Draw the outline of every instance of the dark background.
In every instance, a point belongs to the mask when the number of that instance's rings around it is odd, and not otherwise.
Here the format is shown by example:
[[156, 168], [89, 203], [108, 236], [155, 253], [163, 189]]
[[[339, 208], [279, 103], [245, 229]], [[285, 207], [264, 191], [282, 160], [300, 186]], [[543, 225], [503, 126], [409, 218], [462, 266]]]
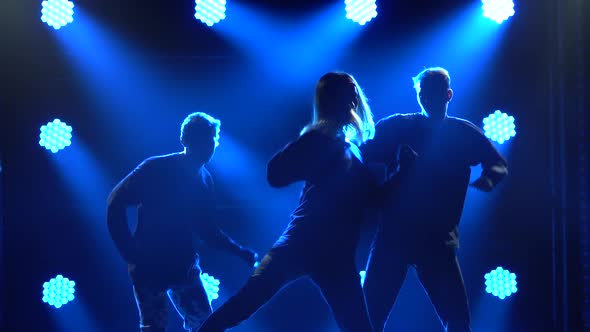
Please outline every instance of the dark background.
[[[314, 83], [327, 70], [344, 70], [353, 74], [365, 90], [377, 119], [393, 113], [418, 111], [411, 77], [428, 65], [449, 68], [455, 95], [448, 112], [482, 126], [481, 119], [497, 108], [516, 117], [517, 136], [499, 148], [509, 161], [510, 175], [491, 195], [469, 191], [461, 226], [462, 242], [459, 253], [472, 307], [474, 331], [588, 331], [589, 275], [587, 92], [588, 4], [581, 1], [517, 1], [515, 16], [500, 26], [475, 19], [479, 2], [468, 0], [378, 1], [378, 17], [363, 27], [337, 21], [331, 25], [321, 20], [344, 14], [344, 4], [337, 1], [235, 1], [228, 3], [228, 20], [209, 28], [194, 19], [194, 1], [76, 1], [74, 23], [56, 31], [40, 22], [40, 1], [6, 1], [1, 4], [2, 58], [1, 133], [2, 280], [2, 331], [136, 331], [137, 314], [125, 267], [108, 237], [104, 218], [107, 192], [128, 172], [146, 157], [180, 150], [179, 125], [187, 114], [196, 110], [209, 113], [222, 120], [222, 142], [210, 166], [220, 192], [223, 211], [219, 223], [235, 239], [264, 253], [281, 233], [296, 202], [300, 184], [281, 190], [270, 189], [264, 181], [265, 163], [276, 150], [295, 137], [310, 118]], [[283, 291], [236, 331], [337, 331], [329, 311], [314, 286], [302, 279]], [[411, 271], [388, 323], [388, 331], [442, 331], [428, 300]], [[214, 308], [234, 293], [251, 272], [239, 259], [211, 250], [203, 253], [202, 269], [221, 280], [220, 299], [213, 302]], [[59, 117], [74, 128], [73, 146], [54, 155], [39, 146], [39, 126]], [[76, 300], [57, 310], [41, 302], [42, 284], [59, 273], [76, 281]], [[504, 302], [485, 293], [483, 275], [500, 265], [517, 274], [520, 290]], [[358, 255], [359, 268], [363, 270], [372, 229], [367, 229]], [[179, 319], [171, 314], [171, 330], [182, 331]]]

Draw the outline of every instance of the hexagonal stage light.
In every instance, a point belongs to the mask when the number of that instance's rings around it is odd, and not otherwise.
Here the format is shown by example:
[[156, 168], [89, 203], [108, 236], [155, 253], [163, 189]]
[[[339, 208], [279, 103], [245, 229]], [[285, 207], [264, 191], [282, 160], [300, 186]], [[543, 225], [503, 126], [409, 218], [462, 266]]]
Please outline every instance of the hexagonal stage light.
[[377, 9], [376, 0], [345, 0], [346, 19], [347, 18], [361, 25], [365, 25], [366, 23], [370, 21], [377, 16]]
[[195, 18], [206, 24], [208, 26], [212, 26], [217, 23], [226, 18], [226, 0], [195, 0]]
[[484, 129], [484, 133], [487, 137], [496, 142], [502, 144], [507, 141], [512, 137], [516, 135], [515, 119], [507, 114], [500, 111], [501, 110], [497, 110], [491, 114], [487, 117], [483, 119]]
[[41, 21], [57, 30], [66, 25], [73, 22], [74, 6], [73, 2], [65, 0], [48, 0], [42, 2], [42, 7], [41, 14], [42, 12]]
[[485, 274], [484, 278], [485, 280], [486, 292], [495, 296], [502, 300], [512, 295], [518, 291], [516, 277], [516, 275], [508, 270], [501, 267], [497, 267], [496, 269], [489, 272]]
[[57, 275], [56, 277], [51, 279], [43, 284], [43, 293], [42, 301], [58, 309], [75, 299], [74, 292], [75, 294], [75, 282], [63, 277], [63, 275]]
[[52, 153], [56, 153], [66, 147], [71, 145], [72, 131], [72, 127], [58, 119], [56, 119], [40, 127], [40, 132], [41, 130], [39, 145], [51, 151]]
[[514, 6], [514, 2], [511, 0], [482, 0], [483, 17], [484, 16], [497, 23], [500, 24], [507, 20], [507, 19], [515, 14]]
[[213, 302], [212, 301], [219, 298], [219, 294], [218, 296], [219, 291], [220, 281], [212, 276], [206, 273], [202, 273], [200, 277], [209, 299], [209, 302]]

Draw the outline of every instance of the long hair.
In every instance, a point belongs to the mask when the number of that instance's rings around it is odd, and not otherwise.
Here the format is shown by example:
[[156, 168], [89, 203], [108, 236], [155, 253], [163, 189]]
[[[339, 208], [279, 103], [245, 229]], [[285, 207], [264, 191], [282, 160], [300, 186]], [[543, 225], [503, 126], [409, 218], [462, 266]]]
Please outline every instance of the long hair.
[[338, 136], [342, 136], [358, 145], [360, 145], [374, 137], [375, 131], [375, 126], [372, 113], [362, 89], [352, 75], [344, 72], [330, 72], [323, 75], [316, 85], [314, 103], [314, 110], [312, 123], [306, 126], [301, 133], [302, 134], [311, 130], [318, 130], [333, 133]]

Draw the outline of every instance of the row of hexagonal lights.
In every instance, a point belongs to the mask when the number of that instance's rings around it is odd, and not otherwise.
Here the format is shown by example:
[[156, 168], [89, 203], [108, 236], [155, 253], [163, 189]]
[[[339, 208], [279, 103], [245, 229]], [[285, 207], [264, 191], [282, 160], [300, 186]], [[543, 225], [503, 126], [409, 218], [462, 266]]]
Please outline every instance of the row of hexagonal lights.
[[[39, 145], [54, 153], [56, 153], [66, 147], [71, 145], [72, 133], [72, 127], [58, 119], [56, 119], [40, 127], [40, 136]], [[484, 132], [486, 136], [497, 143], [502, 144], [516, 135], [514, 117], [510, 116], [498, 110], [483, 119], [484, 128]]]
[[[63, 275], [57, 275], [56, 277], [51, 279], [43, 284], [42, 299], [43, 302], [58, 309], [75, 299], [75, 287], [76, 283], [72, 280], [63, 277]], [[220, 281], [212, 276], [208, 275], [207, 273], [203, 273], [200, 277], [208, 296], [210, 304], [213, 300], [218, 299], [218, 296]]]
[[[75, 281], [65, 278], [61, 275], [56, 276], [43, 284], [42, 301], [56, 308], [59, 308], [75, 299]], [[499, 267], [484, 275], [486, 292], [503, 300], [508, 297], [517, 292], [517, 286], [516, 275], [505, 269]], [[214, 277], [206, 273], [202, 273], [200, 278], [207, 293], [208, 297], [210, 303], [219, 298], [220, 281]], [[364, 284], [366, 273], [365, 271], [359, 271], [361, 285]]]
[[[47, 0], [42, 2], [42, 13], [41, 20], [55, 29], [59, 29], [64, 26], [73, 22], [74, 9], [74, 5], [72, 1], [64, 0]], [[195, 18], [207, 25], [211, 26], [226, 18], [226, 0], [195, 0]], [[347, 18], [363, 26], [377, 16], [377, 7], [376, 0], [345, 0], [345, 9]], [[482, 5], [483, 15], [499, 24], [515, 14], [513, 0], [482, 0]]]

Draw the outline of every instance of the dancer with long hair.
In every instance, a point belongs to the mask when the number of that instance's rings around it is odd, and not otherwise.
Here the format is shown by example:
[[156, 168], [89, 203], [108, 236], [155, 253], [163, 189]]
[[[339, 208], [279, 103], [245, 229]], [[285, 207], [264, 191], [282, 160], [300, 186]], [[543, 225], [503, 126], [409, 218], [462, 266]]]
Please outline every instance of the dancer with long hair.
[[331, 309], [340, 328], [348, 332], [371, 332], [372, 328], [367, 312], [359, 274], [355, 266], [354, 259], [365, 209], [375, 184], [370, 172], [364, 167], [358, 146], [374, 136], [374, 124], [371, 111], [359, 85], [350, 74], [339, 72], [331, 72], [322, 76], [316, 86], [314, 105], [314, 115], [312, 123], [304, 128], [300, 136], [282, 149], [268, 162], [267, 173], [269, 185], [279, 188], [302, 180], [304, 184], [299, 204], [292, 214], [291, 221], [282, 235], [264, 257], [256, 270], [239, 291], [211, 315], [198, 332], [219, 332], [234, 327], [251, 316], [284, 286], [302, 276], [308, 276], [318, 286]]

